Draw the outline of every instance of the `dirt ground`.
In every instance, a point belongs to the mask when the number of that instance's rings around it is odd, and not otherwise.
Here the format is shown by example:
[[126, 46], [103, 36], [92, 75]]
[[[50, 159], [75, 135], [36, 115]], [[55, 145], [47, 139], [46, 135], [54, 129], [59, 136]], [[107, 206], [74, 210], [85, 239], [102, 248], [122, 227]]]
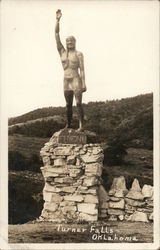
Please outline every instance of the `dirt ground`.
[[153, 243], [153, 223], [131, 222], [109, 221], [106, 223], [100, 222], [96, 223], [84, 224], [60, 224], [48, 222], [32, 222], [24, 224], [14, 225], [9, 225], [9, 229], [8, 235], [9, 239], [9, 243], [95, 243], [120, 243], [124, 242], [129, 243]]

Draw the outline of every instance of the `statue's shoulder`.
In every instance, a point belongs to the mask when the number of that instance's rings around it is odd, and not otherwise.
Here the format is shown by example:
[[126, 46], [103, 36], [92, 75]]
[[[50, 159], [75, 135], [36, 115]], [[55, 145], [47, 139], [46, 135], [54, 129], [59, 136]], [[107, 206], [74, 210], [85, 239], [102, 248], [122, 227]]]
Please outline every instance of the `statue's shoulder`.
[[83, 60], [83, 53], [79, 51], [76, 51], [76, 53], [78, 57], [78, 58], [82, 58]]

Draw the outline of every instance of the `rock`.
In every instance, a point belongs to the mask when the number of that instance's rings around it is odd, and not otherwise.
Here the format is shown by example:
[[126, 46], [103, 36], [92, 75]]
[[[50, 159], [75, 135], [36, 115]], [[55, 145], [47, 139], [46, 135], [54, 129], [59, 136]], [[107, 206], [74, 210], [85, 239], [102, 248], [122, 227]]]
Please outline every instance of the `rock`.
[[144, 199], [144, 197], [142, 193], [138, 191], [132, 190], [130, 190], [126, 196], [126, 198], [130, 198], [130, 199], [143, 201]]
[[127, 193], [128, 193], [128, 189], [118, 189], [120, 190], [115, 189], [111, 189], [109, 192], [109, 196], [114, 196], [116, 198], [124, 198]]
[[151, 208], [137, 208], [137, 211], [147, 213], [148, 214], [153, 212], [153, 209]]
[[61, 189], [51, 185], [50, 184], [46, 182], [44, 187], [44, 191], [50, 192], [52, 193], [56, 192], [55, 193], [61, 192]]
[[44, 209], [49, 211], [54, 212], [58, 209], [58, 204], [54, 203], [50, 203], [46, 202], [44, 204]]
[[72, 211], [76, 212], [77, 210], [77, 206], [64, 206], [66, 207], [62, 207], [61, 209], [63, 213], [66, 213]]
[[78, 211], [84, 213], [92, 215], [98, 215], [98, 209], [96, 208], [96, 204], [86, 203], [81, 203], [77, 205], [78, 207]]
[[136, 192], [141, 192], [142, 191], [140, 187], [138, 179], [135, 178], [132, 184], [131, 190], [138, 191]]
[[145, 202], [137, 200], [133, 200], [131, 199], [125, 198], [126, 204], [128, 204], [135, 207], [141, 207], [145, 206]]
[[151, 222], [152, 220], [153, 222], [154, 218], [153, 212], [148, 216], [150, 217], [148, 217]]
[[54, 160], [54, 166], [64, 166], [66, 163], [66, 161], [62, 158], [58, 158]]
[[81, 156], [82, 161], [85, 163], [89, 163], [102, 162], [104, 157], [103, 154], [94, 155], [88, 152], [86, 154], [82, 155]]
[[65, 177], [61, 178], [56, 178], [55, 177], [54, 182], [60, 183], [64, 183], [69, 184], [73, 183], [73, 179], [69, 177]]
[[73, 201], [82, 202], [84, 199], [82, 195], [65, 195], [64, 198], [65, 201]]
[[44, 165], [47, 166], [45, 165], [50, 165], [51, 163], [50, 158], [47, 156], [43, 156], [42, 159]]
[[98, 163], [93, 163], [91, 164], [86, 164], [85, 171], [85, 175], [90, 176], [94, 175], [99, 176], [101, 176], [102, 172], [102, 164]]
[[84, 199], [84, 202], [87, 203], [93, 203], [98, 204], [98, 200], [97, 196], [87, 194]]
[[98, 219], [98, 215], [96, 214], [92, 215], [84, 213], [80, 213], [79, 215], [79, 219], [82, 221], [97, 221]]
[[50, 202], [51, 200], [51, 202], [60, 203], [63, 199], [63, 197], [58, 194], [52, 194]]
[[[49, 175], [50, 173], [52, 178], [55, 174], [59, 176], [60, 174], [64, 175], [69, 173], [69, 169], [65, 166], [61, 167], [55, 167], [47, 166], [42, 169], [41, 167], [42, 172], [45, 176], [43, 177], [45, 177], [51, 176]], [[49, 173], [49, 174], [47, 174], [48, 171]]]
[[69, 206], [75, 206], [76, 204], [76, 202], [72, 201], [64, 201], [60, 202], [60, 207]]
[[102, 153], [103, 153], [103, 149], [102, 148], [98, 146], [99, 147], [93, 147], [92, 152], [95, 156], [96, 155]]
[[67, 157], [67, 165], [74, 165], [76, 162], [76, 156], [75, 155], [71, 155]]
[[110, 196], [109, 199], [111, 201], [115, 201], [116, 202], [121, 200], [121, 198], [113, 197], [115, 196]]
[[72, 154], [72, 149], [69, 147], [56, 147], [53, 152], [55, 154], [53, 155], [60, 156], [68, 156]]
[[102, 202], [109, 201], [109, 197], [107, 192], [103, 186], [101, 185], [99, 185], [98, 189], [98, 193], [99, 201]]
[[122, 200], [115, 202], [109, 201], [109, 208], [115, 208], [120, 209], [124, 209], [125, 206], [124, 199], [120, 199]]
[[153, 195], [153, 186], [149, 185], [144, 185], [142, 189], [142, 193], [145, 198], [151, 198]]
[[119, 215], [118, 217], [120, 221], [123, 221], [124, 219], [124, 215]]
[[108, 210], [108, 214], [111, 215], [124, 215], [124, 211], [119, 209], [113, 209], [109, 208]]
[[128, 221], [135, 221], [144, 222], [148, 222], [147, 214], [142, 212], [135, 211], [132, 215], [129, 216]]
[[41, 167], [42, 175], [43, 173], [44, 178], [51, 177], [58, 177], [59, 175], [59, 174], [54, 172], [54, 174], [51, 170], [50, 172], [50, 169], [45, 167]]
[[70, 169], [69, 173], [70, 177], [79, 177], [77, 176], [81, 175], [82, 172], [81, 169]]
[[52, 193], [51, 193], [44, 191], [43, 192], [43, 200], [47, 202], [51, 202], [52, 197]]
[[79, 186], [77, 190], [78, 193], [87, 194], [91, 194], [96, 195], [97, 193], [97, 192], [96, 188], [89, 188], [86, 186]]
[[62, 192], [69, 193], [74, 193], [76, 189], [76, 188], [71, 186], [67, 186], [62, 188]]
[[111, 188], [112, 191], [112, 189], [115, 190], [121, 190], [119, 189], [124, 190], [126, 190], [126, 184], [124, 176], [119, 176], [121, 177], [114, 178], [113, 181]]
[[87, 187], [96, 185], [97, 183], [98, 182], [96, 177], [86, 177], [83, 182], [83, 186], [87, 186]]

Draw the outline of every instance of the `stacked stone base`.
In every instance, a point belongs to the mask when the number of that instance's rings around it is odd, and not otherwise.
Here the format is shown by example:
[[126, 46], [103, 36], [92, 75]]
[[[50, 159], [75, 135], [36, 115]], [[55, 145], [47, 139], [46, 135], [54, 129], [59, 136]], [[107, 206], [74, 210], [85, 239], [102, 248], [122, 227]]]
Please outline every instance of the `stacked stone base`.
[[[45, 180], [45, 185], [43, 191], [44, 207], [41, 216], [41, 220], [59, 222], [65, 222], [94, 221], [98, 221], [98, 211], [99, 203], [98, 190], [101, 182], [100, 177], [102, 173], [103, 151], [99, 144], [68, 144], [60, 143], [54, 135], [41, 151], [41, 155], [44, 165], [41, 170]], [[81, 136], [81, 142], [85, 142], [85, 137]], [[59, 139], [64, 141], [64, 135]]]

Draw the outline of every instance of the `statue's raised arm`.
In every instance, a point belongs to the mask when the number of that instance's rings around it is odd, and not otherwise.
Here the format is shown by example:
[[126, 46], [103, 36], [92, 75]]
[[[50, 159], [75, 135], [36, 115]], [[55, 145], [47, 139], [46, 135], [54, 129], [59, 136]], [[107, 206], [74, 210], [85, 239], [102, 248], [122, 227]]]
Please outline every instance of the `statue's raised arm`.
[[60, 28], [59, 25], [60, 19], [62, 16], [61, 10], [58, 9], [56, 12], [56, 20], [55, 33], [56, 45], [57, 43], [57, 48], [60, 54], [65, 50], [65, 49], [61, 42], [59, 32]]

